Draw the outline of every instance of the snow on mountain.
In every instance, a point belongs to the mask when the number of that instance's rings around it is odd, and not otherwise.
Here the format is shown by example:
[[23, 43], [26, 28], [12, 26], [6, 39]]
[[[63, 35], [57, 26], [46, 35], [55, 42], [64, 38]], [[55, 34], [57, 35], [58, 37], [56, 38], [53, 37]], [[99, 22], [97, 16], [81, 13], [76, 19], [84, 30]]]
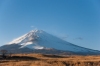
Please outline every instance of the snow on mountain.
[[63, 40], [55, 36], [45, 32], [46, 31], [40, 30], [33, 30], [28, 33], [16, 39], [15, 39], [7, 44], [7, 45], [16, 44], [21, 45], [20, 49], [21, 48], [22, 48], [26, 47], [32, 49], [48, 49], [52, 48], [60, 50], [68, 51], [77, 52], [88, 52], [86, 53], [91, 52], [97, 52], [97, 51], [85, 48], [78, 46]]

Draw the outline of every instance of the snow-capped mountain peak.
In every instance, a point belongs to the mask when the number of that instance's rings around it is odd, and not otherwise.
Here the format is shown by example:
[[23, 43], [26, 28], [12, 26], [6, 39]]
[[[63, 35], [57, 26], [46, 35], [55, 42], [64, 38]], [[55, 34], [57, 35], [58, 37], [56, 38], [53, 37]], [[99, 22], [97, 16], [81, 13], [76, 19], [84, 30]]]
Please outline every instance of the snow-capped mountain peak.
[[20, 48], [22, 48], [26, 47], [34, 50], [35, 49], [48, 49], [53, 48], [59, 50], [69, 51], [76, 52], [88, 52], [86, 53], [91, 52], [96, 52], [93, 50], [89, 49], [78, 46], [63, 40], [57, 37], [46, 32], [42, 30], [34, 30], [30, 31], [29, 33], [27, 33], [24, 35], [18, 38], [13, 40], [14, 41], [9, 42], [8, 45], [15, 44], [17, 44], [21, 46]]
[[[14, 44], [18, 44], [23, 46], [21, 48], [25, 47], [29, 45], [30, 48], [39, 49], [43, 49], [44, 47], [38, 45], [36, 41], [39, 37], [39, 34], [44, 33], [46, 33], [42, 30], [33, 30], [28, 33], [20, 37], [15, 39], [7, 44], [9, 45]], [[32, 44], [37, 45], [35, 46], [31, 46]]]
[[[36, 35], [45, 31], [39, 30], [33, 30], [29, 32], [30, 33], [25, 34], [22, 36], [13, 40], [14, 41], [12, 41], [7, 44], [18, 44], [23, 42], [27, 42], [28, 40], [28, 42], [32, 42], [30, 41], [34, 40], [38, 38], [38, 35]], [[26, 40], [26, 41], [22, 41], [25, 40]]]

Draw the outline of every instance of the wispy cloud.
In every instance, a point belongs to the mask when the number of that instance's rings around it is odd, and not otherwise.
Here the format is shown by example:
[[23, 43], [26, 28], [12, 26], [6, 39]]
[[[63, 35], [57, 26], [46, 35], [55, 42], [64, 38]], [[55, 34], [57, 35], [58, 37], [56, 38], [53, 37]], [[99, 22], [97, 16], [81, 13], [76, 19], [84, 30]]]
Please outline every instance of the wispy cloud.
[[31, 28], [35, 28], [35, 26], [31, 26]]
[[75, 38], [72, 40], [83, 40], [83, 38], [81, 37], [77, 37], [79, 38]]
[[65, 40], [70, 36], [67, 35], [68, 36], [64, 36], [61, 38]]
[[38, 28], [34, 26], [30, 26], [32, 29], [37, 30]]

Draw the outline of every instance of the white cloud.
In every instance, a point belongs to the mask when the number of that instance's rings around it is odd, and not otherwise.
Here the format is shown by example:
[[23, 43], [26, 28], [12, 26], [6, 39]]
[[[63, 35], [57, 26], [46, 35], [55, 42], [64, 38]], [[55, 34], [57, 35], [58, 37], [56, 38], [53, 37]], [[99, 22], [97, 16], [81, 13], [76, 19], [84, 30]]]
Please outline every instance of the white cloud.
[[31, 26], [31, 28], [35, 28], [35, 26]]

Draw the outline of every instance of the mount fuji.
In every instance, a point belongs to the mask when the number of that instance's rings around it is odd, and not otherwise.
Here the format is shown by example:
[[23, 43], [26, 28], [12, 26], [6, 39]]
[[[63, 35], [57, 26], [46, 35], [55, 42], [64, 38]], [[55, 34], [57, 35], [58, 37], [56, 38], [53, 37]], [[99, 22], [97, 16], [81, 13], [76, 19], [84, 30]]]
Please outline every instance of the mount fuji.
[[45, 53], [43, 52], [48, 53], [56, 53], [54, 54], [59, 53], [65, 53], [80, 54], [86, 54], [84, 55], [89, 54], [95, 55], [96, 54], [100, 54], [100, 51], [90, 49], [78, 46], [68, 42], [57, 37], [46, 32], [42, 30], [34, 30], [30, 31], [29, 33], [27, 33], [24, 35], [18, 38], [17, 38], [3, 46], [0, 47], [0, 49], [5, 49], [9, 51], [18, 52], [38, 52]]

